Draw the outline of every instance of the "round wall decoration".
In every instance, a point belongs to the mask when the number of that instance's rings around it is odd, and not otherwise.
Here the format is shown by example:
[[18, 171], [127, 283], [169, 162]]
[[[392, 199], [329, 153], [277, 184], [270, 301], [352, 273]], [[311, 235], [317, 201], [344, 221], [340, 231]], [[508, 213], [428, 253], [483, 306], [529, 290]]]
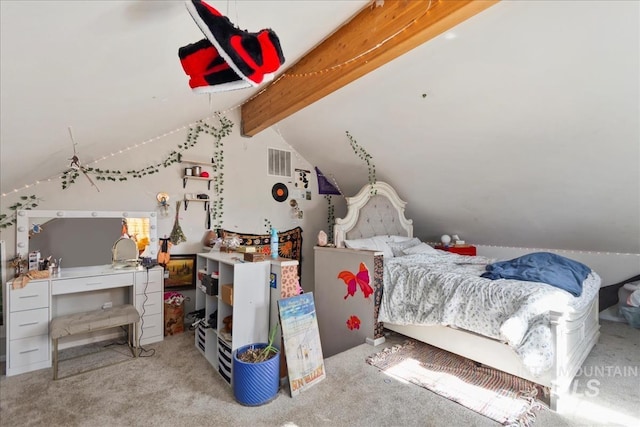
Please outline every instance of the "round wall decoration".
[[286, 200], [288, 196], [288, 190], [285, 184], [281, 183], [277, 183], [273, 185], [272, 190], [272, 195], [275, 200], [279, 202], [282, 202]]

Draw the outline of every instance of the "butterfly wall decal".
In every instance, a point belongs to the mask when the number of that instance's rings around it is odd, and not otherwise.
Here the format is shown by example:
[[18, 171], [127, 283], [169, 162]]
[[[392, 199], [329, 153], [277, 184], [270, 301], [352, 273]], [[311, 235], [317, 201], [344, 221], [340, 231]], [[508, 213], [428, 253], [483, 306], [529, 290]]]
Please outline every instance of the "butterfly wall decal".
[[350, 296], [354, 296], [359, 286], [363, 293], [365, 298], [367, 298], [374, 292], [370, 284], [370, 278], [368, 269], [364, 263], [360, 263], [359, 270], [356, 274], [346, 270], [342, 271], [338, 274], [338, 278], [343, 280], [347, 287], [347, 293], [344, 297], [345, 300]]

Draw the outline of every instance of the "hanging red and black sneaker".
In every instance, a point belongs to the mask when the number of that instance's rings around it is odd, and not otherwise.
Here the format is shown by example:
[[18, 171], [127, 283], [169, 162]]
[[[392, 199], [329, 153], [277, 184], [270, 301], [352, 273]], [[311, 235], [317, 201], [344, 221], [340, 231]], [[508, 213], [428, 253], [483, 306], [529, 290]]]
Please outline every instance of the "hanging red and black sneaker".
[[254, 34], [237, 28], [230, 20], [208, 4], [201, 0], [188, 0], [185, 5], [191, 16], [210, 42], [216, 47], [219, 53], [237, 74], [253, 86], [257, 86], [264, 81], [273, 80], [273, 74], [285, 61], [278, 37], [272, 29], [264, 29]]
[[190, 77], [189, 86], [197, 93], [211, 93], [241, 89], [252, 87], [249, 83], [245, 81], [233, 71], [229, 65], [219, 54], [216, 48], [205, 38], [195, 43], [184, 46], [179, 49], [178, 53], [182, 67], [186, 74]]

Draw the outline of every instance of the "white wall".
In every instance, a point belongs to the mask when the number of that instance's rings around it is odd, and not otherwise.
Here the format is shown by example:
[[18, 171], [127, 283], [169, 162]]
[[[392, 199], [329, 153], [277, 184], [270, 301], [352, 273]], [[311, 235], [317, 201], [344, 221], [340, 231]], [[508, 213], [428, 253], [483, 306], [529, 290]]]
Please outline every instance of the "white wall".
[[[273, 226], [282, 231], [299, 226], [303, 229], [302, 285], [305, 291], [313, 291], [313, 248], [319, 229], [327, 230], [327, 201], [317, 194], [317, 184], [313, 167], [287, 144], [276, 131], [269, 129], [252, 138], [244, 138], [239, 135], [239, 113], [237, 108], [226, 116], [234, 122], [233, 132], [223, 140], [224, 158], [224, 201], [223, 228], [240, 232], [262, 234], [266, 232], [265, 219], [269, 220]], [[38, 184], [26, 190], [2, 198], [0, 210], [8, 214], [8, 207], [24, 196], [36, 194], [41, 200], [37, 209], [96, 210], [153, 210], [157, 208], [156, 193], [163, 192], [169, 193], [171, 209], [170, 216], [158, 219], [158, 236], [162, 237], [171, 233], [175, 219], [175, 202], [182, 199], [185, 193], [206, 193], [214, 198], [213, 189], [210, 193], [205, 182], [191, 181], [183, 189], [182, 174], [185, 165], [176, 163], [166, 168], [161, 167], [159, 173], [118, 183], [97, 181], [100, 193], [82, 176], [70, 188], [62, 190], [59, 181]], [[94, 165], [102, 169], [139, 169], [149, 164], [162, 161], [185, 140], [187, 132], [182, 131], [101, 161]], [[304, 200], [295, 194], [293, 180], [267, 175], [267, 151], [269, 147], [292, 150], [293, 167], [312, 171], [308, 176], [312, 199]], [[201, 203], [191, 203], [185, 212], [183, 205], [178, 214], [179, 223], [188, 241], [171, 248], [171, 254], [184, 254], [204, 252], [202, 241], [205, 235], [205, 212]], [[186, 151], [183, 158], [206, 161], [213, 155], [213, 136], [202, 134], [196, 146]], [[15, 226], [0, 231], [0, 237], [6, 241], [8, 260], [15, 255]], [[275, 182], [284, 182], [289, 189], [289, 199], [283, 203], [275, 201], [270, 192]], [[288, 201], [295, 197], [304, 213], [303, 220], [293, 219]], [[187, 312], [193, 309], [194, 299], [191, 292], [184, 293], [192, 299], [184, 306]], [[91, 241], [86, 241], [86, 248], [91, 251]], [[67, 167], [67, 163], [60, 165], [61, 172]], [[131, 141], [131, 146], [141, 141]]]

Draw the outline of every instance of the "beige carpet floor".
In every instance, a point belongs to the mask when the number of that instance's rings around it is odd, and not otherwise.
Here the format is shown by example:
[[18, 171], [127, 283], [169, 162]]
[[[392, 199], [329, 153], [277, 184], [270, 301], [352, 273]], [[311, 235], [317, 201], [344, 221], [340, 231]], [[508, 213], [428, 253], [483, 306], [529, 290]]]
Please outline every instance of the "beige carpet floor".
[[[425, 389], [390, 378], [364, 362], [367, 356], [377, 353], [383, 346], [375, 348], [364, 344], [325, 360], [327, 378], [292, 399], [284, 387], [275, 400], [261, 407], [246, 407], [236, 403], [230, 388], [194, 347], [193, 332], [186, 332], [145, 348], [156, 350], [154, 355], [52, 382], [52, 369], [46, 369], [10, 377], [0, 376], [0, 426], [317, 426], [496, 426], [493, 421]], [[535, 426], [640, 426], [640, 331], [620, 323], [603, 322], [601, 339], [590, 355], [566, 399], [567, 405], [561, 414], [546, 410], [539, 414]], [[404, 337], [392, 336], [384, 346], [400, 342]], [[61, 366], [61, 371], [73, 367]]]

